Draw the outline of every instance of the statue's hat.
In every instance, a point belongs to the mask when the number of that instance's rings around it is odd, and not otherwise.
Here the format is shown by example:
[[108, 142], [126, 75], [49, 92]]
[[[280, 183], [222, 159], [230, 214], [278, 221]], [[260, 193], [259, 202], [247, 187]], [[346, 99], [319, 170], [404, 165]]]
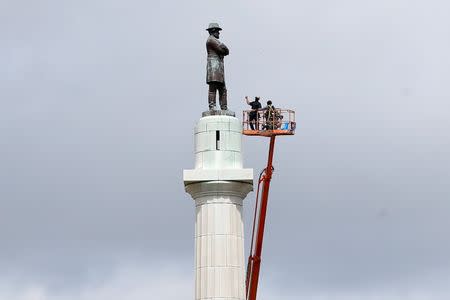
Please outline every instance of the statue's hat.
[[223, 29], [221, 28], [220, 27], [218, 23], [210, 23], [207, 29], [205, 30], [209, 31], [214, 29], [221, 30]]

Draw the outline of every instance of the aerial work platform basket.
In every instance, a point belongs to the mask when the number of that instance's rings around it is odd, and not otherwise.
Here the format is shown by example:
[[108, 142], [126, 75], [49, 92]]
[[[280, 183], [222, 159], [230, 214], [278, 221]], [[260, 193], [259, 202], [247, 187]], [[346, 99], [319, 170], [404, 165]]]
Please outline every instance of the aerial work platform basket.
[[267, 137], [279, 135], [294, 135], [296, 127], [295, 116], [295, 111], [288, 109], [274, 109], [269, 111], [268, 109], [261, 109], [257, 111], [249, 110], [243, 111], [243, 134], [250, 136], [265, 136]]

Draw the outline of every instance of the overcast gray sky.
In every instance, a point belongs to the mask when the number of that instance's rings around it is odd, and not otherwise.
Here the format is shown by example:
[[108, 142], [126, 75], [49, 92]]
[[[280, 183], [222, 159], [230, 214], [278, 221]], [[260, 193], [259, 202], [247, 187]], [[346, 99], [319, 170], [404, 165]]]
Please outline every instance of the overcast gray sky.
[[[194, 203], [182, 188], [182, 168], [193, 168], [193, 126], [207, 105], [205, 29], [210, 21], [218, 21], [223, 28], [221, 39], [231, 48], [225, 64], [230, 107], [239, 114], [246, 107], [242, 97], [258, 95], [278, 106], [297, 110], [298, 129], [295, 137], [278, 138], [259, 293], [260, 299], [362, 300], [446, 300], [450, 298], [450, 16], [450, 2], [442, 0], [187, 1], [100, 0], [56, 1], [0, 0], [0, 300], [82, 300], [193, 299]], [[266, 159], [267, 139], [244, 138], [245, 166], [260, 171]], [[250, 194], [245, 203], [246, 223], [250, 223], [254, 194]]]

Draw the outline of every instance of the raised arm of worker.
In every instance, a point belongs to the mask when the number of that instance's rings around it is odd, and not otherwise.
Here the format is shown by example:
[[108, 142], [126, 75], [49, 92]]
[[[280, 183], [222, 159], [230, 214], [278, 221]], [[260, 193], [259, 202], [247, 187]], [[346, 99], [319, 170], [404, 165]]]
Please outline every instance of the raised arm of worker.
[[250, 105], [250, 100], [249, 102], [248, 96], [245, 96], [246, 103], [249, 105]]

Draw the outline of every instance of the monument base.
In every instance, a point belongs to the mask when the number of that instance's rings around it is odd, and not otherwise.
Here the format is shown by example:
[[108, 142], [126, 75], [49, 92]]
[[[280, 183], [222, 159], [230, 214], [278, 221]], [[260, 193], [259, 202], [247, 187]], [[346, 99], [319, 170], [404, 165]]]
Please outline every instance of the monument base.
[[209, 111], [205, 111], [202, 113], [202, 117], [218, 115], [222, 115], [235, 117], [235, 112], [228, 110], [207, 110]]

